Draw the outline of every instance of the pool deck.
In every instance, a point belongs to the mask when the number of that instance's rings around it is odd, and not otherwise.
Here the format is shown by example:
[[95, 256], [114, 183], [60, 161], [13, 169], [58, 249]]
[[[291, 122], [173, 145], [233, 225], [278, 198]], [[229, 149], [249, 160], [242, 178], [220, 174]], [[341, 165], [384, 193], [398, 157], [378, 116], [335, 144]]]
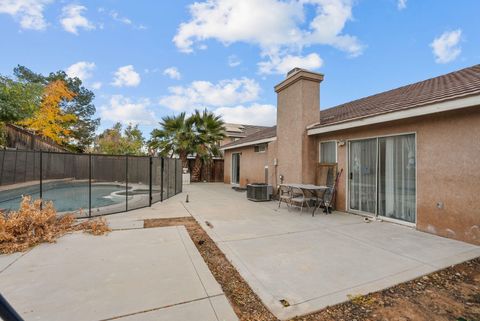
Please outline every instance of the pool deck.
[[[42, 244], [27, 252], [0, 256], [0, 289], [6, 298], [25, 320], [101, 320], [115, 318], [121, 320], [192, 320], [205, 321], [238, 320], [218, 284], [200, 255], [184, 227], [169, 227], [142, 229], [117, 229], [106, 236], [93, 236], [82, 233], [73, 233], [60, 238], [56, 244]], [[118, 223], [117, 227], [127, 228], [125, 224]]]

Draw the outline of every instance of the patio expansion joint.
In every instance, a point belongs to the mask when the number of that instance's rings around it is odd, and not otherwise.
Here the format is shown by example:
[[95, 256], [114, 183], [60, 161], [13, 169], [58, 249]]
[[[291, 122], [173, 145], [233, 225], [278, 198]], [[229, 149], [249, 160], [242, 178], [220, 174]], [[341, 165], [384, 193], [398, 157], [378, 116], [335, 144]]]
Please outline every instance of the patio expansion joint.
[[29, 253], [33, 248], [29, 249], [23, 253], [18, 257], [15, 259], [1, 270], [0, 269], [0, 274], [7, 270], [8, 268], [14, 264], [19, 260]]
[[[228, 240], [224, 240], [218, 241], [222, 243], [232, 242], [243, 241], [261, 239], [286, 235], [298, 234], [320, 230], [329, 230], [329, 228], [325, 226], [320, 226], [322, 227], [318, 227], [307, 229], [295, 231], [290, 231], [282, 233], [278, 233], [265, 235], [254, 237], [249, 237], [236, 239]], [[352, 224], [347, 224], [349, 225], [362, 224], [360, 223], [350, 223]]]
[[159, 307], [139, 311], [121, 315], [111, 317], [104, 319], [99, 320], [102, 321], [106, 321], [119, 319], [131, 316], [147, 313], [177, 306], [179, 306], [187, 304], [204, 300], [208, 300], [210, 303], [210, 299], [213, 298], [222, 296], [223, 294], [224, 293], [210, 296], [208, 296], [194, 299], [177, 303], [167, 305]]
[[380, 249], [380, 250], [388, 252], [406, 259], [414, 261], [423, 265], [426, 265], [433, 268], [437, 267], [427, 262], [424, 262], [413, 257], [412, 257], [398, 253], [397, 252], [383, 247], [378, 245], [376, 245], [361, 239], [340, 231], [333, 228], [327, 228], [327, 230], [331, 232], [340, 234], [346, 237], [363, 244], [369, 247]]
[[[412, 268], [406, 269], [390, 275], [371, 280], [358, 284], [352, 287], [348, 287], [319, 296], [315, 297], [299, 302], [293, 304], [290, 306], [296, 306], [309, 302], [322, 298], [333, 295], [339, 293], [340, 293], [349, 289], [352, 289], [366, 285], [370, 283], [375, 282], [395, 276], [415, 269], [419, 267], [416, 267]], [[389, 288], [395, 286], [396, 284], [395, 284], [385, 288]], [[409, 281], [402, 281], [404, 282], [396, 283], [398, 284], [403, 283]], [[418, 277], [415, 277], [411, 279], [414, 279]], [[380, 291], [382, 290], [378, 290], [376, 291]], [[434, 272], [433, 270], [432, 273]]]
[[[211, 298], [210, 297], [207, 290], [205, 285], [195, 263], [194, 262], [189, 250], [188, 249], [182, 236], [179, 228], [183, 228], [177, 226], [176, 229], [183, 246], [187, 254], [192, 265], [199, 280], [202, 285], [204, 291], [207, 298]], [[211, 301], [212, 300], [208, 300], [209, 304], [211, 307], [214, 313], [217, 320], [218, 321], [219, 321], [219, 319], [216, 311]], [[222, 294], [218, 294], [223, 296], [223, 291], [222, 290]], [[190, 236], [187, 231], [188, 238]], [[203, 262], [203, 257], [202, 260]]]

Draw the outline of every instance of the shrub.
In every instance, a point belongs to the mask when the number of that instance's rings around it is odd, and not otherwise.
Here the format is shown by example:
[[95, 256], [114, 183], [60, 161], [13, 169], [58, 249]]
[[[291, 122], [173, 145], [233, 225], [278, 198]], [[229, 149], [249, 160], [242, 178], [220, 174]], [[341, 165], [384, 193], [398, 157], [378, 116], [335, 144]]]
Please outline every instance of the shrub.
[[41, 205], [41, 200], [32, 201], [30, 196], [25, 196], [22, 200], [19, 210], [0, 214], [0, 253], [5, 254], [24, 251], [40, 243], [48, 242], [53, 243], [58, 238], [69, 232], [78, 231], [82, 230], [93, 235], [100, 235], [108, 233], [110, 230], [104, 218], [88, 220], [78, 224], [73, 214], [58, 216], [52, 202], [43, 202], [43, 208]]

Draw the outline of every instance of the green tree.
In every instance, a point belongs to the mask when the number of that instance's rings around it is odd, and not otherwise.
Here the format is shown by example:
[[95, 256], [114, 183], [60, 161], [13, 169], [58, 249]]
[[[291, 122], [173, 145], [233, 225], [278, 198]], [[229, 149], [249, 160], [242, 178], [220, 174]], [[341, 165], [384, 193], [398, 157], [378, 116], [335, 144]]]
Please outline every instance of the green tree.
[[0, 122], [13, 123], [31, 117], [39, 107], [42, 98], [43, 86], [36, 83], [23, 83], [4, 76], [0, 76]]
[[94, 150], [95, 152], [105, 154], [117, 154], [124, 155], [122, 154], [135, 155], [144, 155], [144, 139], [142, 134], [137, 125], [134, 126], [130, 124], [123, 130], [121, 123], [117, 123], [111, 128], [106, 130], [97, 137]]
[[195, 113], [192, 116], [194, 124], [195, 140], [194, 146], [195, 160], [192, 172], [192, 181], [199, 181], [203, 164], [204, 165], [211, 161], [212, 157], [220, 155], [219, 144], [225, 137], [225, 128], [224, 123], [221, 117], [205, 109], [201, 112], [195, 109]]
[[72, 114], [76, 116], [76, 121], [70, 124], [70, 147], [78, 151], [84, 151], [92, 144], [95, 138], [95, 132], [100, 123], [100, 119], [94, 117], [96, 109], [93, 103], [94, 96], [93, 92], [87, 89], [82, 85], [82, 81], [78, 77], [71, 78], [63, 71], [58, 71], [47, 76], [35, 73], [26, 67], [19, 65], [14, 70], [14, 74], [21, 83], [46, 86], [47, 84], [57, 80], [61, 80], [65, 82], [69, 90], [76, 95], [71, 101], [66, 100], [62, 101], [60, 105], [64, 113], [68, 114]]
[[194, 124], [194, 117], [186, 117], [186, 113], [183, 112], [177, 116], [165, 116], [160, 123], [161, 129], [154, 129], [151, 133], [151, 138], [148, 144], [150, 149], [157, 152], [164, 157], [173, 157], [174, 155], [178, 155], [182, 162], [183, 168], [188, 168], [188, 161], [187, 156], [194, 152], [195, 139]]

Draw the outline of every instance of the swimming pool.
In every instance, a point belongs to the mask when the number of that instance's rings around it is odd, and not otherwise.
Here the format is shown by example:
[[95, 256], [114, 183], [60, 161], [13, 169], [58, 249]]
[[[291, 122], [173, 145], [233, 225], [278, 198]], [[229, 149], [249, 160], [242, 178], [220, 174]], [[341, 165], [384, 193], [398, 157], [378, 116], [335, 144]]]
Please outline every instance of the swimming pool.
[[[64, 212], [75, 211], [82, 209], [88, 211], [89, 203], [89, 187], [88, 183], [82, 183], [60, 182], [62, 183], [44, 184], [43, 193], [43, 199], [46, 201], [53, 201], [54, 205], [58, 212]], [[125, 203], [125, 196], [115, 195], [115, 192], [125, 191], [125, 186], [113, 184], [92, 184], [92, 208], [98, 208], [121, 203]], [[0, 192], [0, 209], [7, 210], [18, 210], [22, 195], [31, 195], [34, 200], [40, 198], [39, 185], [26, 187], [14, 189]]]

